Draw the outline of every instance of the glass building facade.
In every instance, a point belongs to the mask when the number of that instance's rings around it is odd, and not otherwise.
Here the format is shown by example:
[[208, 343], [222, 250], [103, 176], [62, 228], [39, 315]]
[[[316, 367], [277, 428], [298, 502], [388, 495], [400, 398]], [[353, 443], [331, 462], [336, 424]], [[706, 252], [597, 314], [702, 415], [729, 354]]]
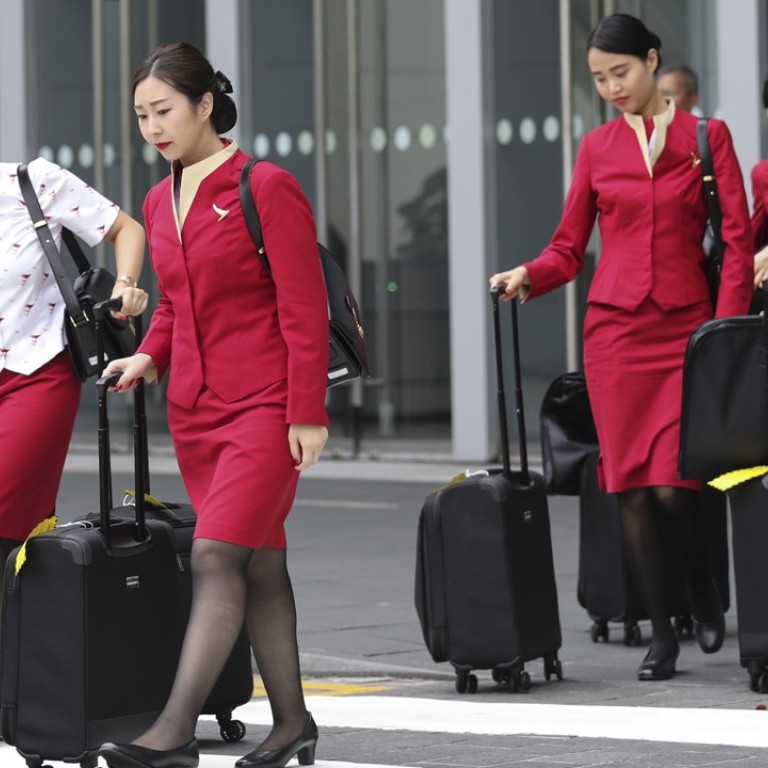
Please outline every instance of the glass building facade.
[[[298, 177], [315, 210], [319, 236], [344, 265], [362, 307], [373, 367], [371, 379], [328, 391], [334, 434], [344, 449], [447, 454], [458, 460], [488, 460], [499, 451], [486, 277], [492, 272], [533, 257], [545, 245], [558, 220], [575, 153], [583, 133], [611, 116], [597, 98], [585, 61], [588, 30], [606, 13], [623, 10], [641, 16], [661, 38], [664, 63], [687, 62], [700, 76], [702, 113], [723, 116], [731, 127], [745, 174], [767, 148], [760, 94], [766, 66], [766, 17], [760, 0], [92, 0], [4, 0], [0, 8], [0, 152], [5, 160], [46, 156], [77, 173], [139, 218], [144, 192], [168, 171], [162, 159], [141, 141], [132, 111], [131, 77], [138, 63], [159, 44], [183, 39], [196, 45], [233, 81], [240, 119], [232, 135], [247, 153], [282, 165]], [[525, 306], [521, 314], [523, 381], [531, 446], [536, 454], [538, 405], [549, 382], [564, 370], [580, 368], [580, 327], [593, 260], [573, 284]], [[165, 429], [163, 386], [150, 389], [151, 428]], [[150, 265], [140, 282], [158, 298]], [[94, 404], [84, 395], [81, 418], [88, 420]]]

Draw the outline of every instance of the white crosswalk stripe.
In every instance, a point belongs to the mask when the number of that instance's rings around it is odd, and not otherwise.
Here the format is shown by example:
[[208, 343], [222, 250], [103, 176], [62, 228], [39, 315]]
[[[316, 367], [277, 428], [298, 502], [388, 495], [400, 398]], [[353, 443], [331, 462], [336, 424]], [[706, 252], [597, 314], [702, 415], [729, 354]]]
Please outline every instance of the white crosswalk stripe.
[[[317, 760], [314, 764], [316, 768], [408, 768], [399, 766], [386, 766], [379, 764], [369, 764]], [[233, 756], [213, 755], [204, 755], [201, 757], [200, 768], [232, 768], [234, 761]], [[287, 765], [291, 768], [298, 765], [298, 761], [294, 759]]]
[[[307, 704], [319, 726], [452, 733], [469, 733], [477, 735], [522, 735], [561, 736], [768, 748], [768, 712], [752, 710], [531, 704], [517, 703], [495, 703], [384, 696], [340, 697], [308, 696]], [[247, 723], [267, 725], [272, 722], [268, 703], [264, 700], [254, 700], [236, 711], [237, 717]]]
[[[532, 704], [520, 703], [493, 703], [469, 700], [441, 700], [411, 697], [366, 695], [362, 696], [307, 696], [307, 704], [321, 728], [346, 728], [454, 734], [569, 737], [635, 741], [651, 741], [681, 744], [717, 745], [748, 748], [768, 748], [768, 712], [752, 710]], [[271, 713], [266, 699], [255, 699], [248, 704], [236, 709], [235, 716], [247, 725], [266, 726], [271, 725]], [[207, 750], [201, 757], [200, 768], [231, 768], [236, 758], [231, 754], [210, 754]], [[0, 748], [0, 768], [25, 768], [25, 762], [13, 747], [3, 744]], [[320, 768], [403, 768], [399, 767], [320, 760], [315, 764]], [[45, 761], [56, 768], [64, 768], [64, 763]], [[297, 765], [295, 758], [289, 765]]]

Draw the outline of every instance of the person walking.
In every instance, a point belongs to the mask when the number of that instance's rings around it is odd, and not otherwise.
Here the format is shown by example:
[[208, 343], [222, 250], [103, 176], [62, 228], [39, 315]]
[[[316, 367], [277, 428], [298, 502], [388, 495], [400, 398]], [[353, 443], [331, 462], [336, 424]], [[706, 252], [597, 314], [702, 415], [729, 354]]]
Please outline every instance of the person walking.
[[660, 94], [655, 75], [661, 61], [661, 40], [637, 18], [623, 13], [603, 18], [588, 36], [587, 61], [598, 93], [622, 115], [587, 133], [581, 141], [561, 220], [548, 246], [534, 260], [490, 277], [491, 285], [505, 284], [503, 299], [531, 300], [571, 281], [584, 266], [585, 251], [596, 217], [600, 228], [602, 250], [588, 293], [584, 333], [584, 369], [600, 447], [597, 478], [603, 491], [617, 494], [625, 554], [652, 629], [651, 645], [637, 672], [639, 680], [665, 680], [675, 675], [679, 646], [665, 599], [662, 536], [667, 535], [677, 549], [685, 570], [698, 644], [706, 654], [718, 651], [726, 634], [723, 608], [705, 556], [702, 525], [696, 517], [699, 482], [680, 479], [677, 472], [684, 354], [690, 333], [709, 318], [745, 314], [751, 299], [752, 249], [749, 214], [741, 172], [726, 124], [711, 118], [708, 129], [723, 212], [722, 231], [725, 253], [717, 305], [712, 308], [705, 274], [702, 242], [708, 216], [703, 190], [694, 117]]
[[305, 706], [300, 676], [294, 595], [287, 567], [284, 523], [292, 505], [300, 472], [317, 462], [328, 437], [325, 401], [328, 358], [328, 314], [313, 216], [305, 195], [292, 174], [266, 161], [255, 165], [251, 180], [272, 274], [264, 267], [249, 233], [239, 201], [239, 176], [248, 158], [225, 134], [234, 126], [237, 114], [230, 81], [190, 44], [176, 43], [161, 47], [139, 66], [133, 81], [134, 104], [141, 134], [171, 165], [170, 174], [148, 192], [142, 211], [161, 296], [144, 340], [134, 356], [110, 362], [104, 373], [121, 372], [115, 389], [127, 392], [143, 378], [162, 377], [172, 369], [167, 395], [168, 421], [183, 481], [198, 516], [192, 550], [193, 600], [179, 664], [169, 700], [154, 725], [131, 743], [105, 743], [100, 752], [111, 768], [191, 768], [200, 762], [195, 732], [198, 717], [244, 623], [273, 713], [274, 727], [257, 748], [236, 762], [242, 768], [283, 766], [297, 754], [302, 764], [312, 764], [319, 730]]
[[[12, 549], [20, 545], [38, 524], [55, 513], [56, 499], [78, 409], [82, 387], [72, 365], [64, 331], [65, 303], [24, 202], [17, 173], [19, 162], [1, 162], [0, 167], [0, 489], [0, 598], [2, 602], [5, 561]], [[146, 309], [148, 295], [136, 286], [144, 259], [145, 235], [139, 223], [73, 173], [40, 156], [27, 164], [28, 173], [58, 249], [61, 245], [62, 227], [68, 228], [92, 247], [104, 239], [114, 245], [117, 278], [111, 296], [122, 298], [122, 315], [134, 316]]]
[[[750, 171], [750, 177], [753, 205], [752, 218], [753, 244], [755, 253], [754, 268], [754, 290], [759, 290], [763, 282], [768, 276], [768, 160], [762, 159], [754, 164]], [[762, 97], [762, 104], [765, 113], [768, 117], [768, 78], [763, 82]]]

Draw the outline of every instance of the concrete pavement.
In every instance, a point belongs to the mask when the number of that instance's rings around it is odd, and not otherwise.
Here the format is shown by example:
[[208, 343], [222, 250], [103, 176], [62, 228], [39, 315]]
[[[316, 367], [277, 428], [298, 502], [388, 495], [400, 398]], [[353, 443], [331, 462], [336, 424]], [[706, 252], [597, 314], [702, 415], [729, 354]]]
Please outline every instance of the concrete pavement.
[[[620, 624], [612, 625], [608, 643], [591, 642], [590, 620], [575, 598], [578, 563], [578, 507], [574, 497], [551, 497], [550, 510], [563, 642], [559, 655], [563, 665], [564, 680], [545, 682], [540, 660], [525, 664], [533, 683], [527, 694], [493, 682], [488, 671], [478, 671], [478, 693], [457, 695], [451, 665], [434, 663], [425, 649], [413, 606], [416, 524], [423, 496], [464, 469], [436, 449], [429, 456], [440, 461], [419, 461], [417, 456], [365, 455], [359, 460], [326, 458], [304, 475], [289, 523], [289, 560], [297, 599], [301, 656], [308, 702], [322, 730], [317, 765], [460, 766], [573, 766], [768, 765], [768, 712], [755, 709], [768, 701], [768, 696], [751, 692], [739, 663], [733, 584], [726, 642], [719, 654], [706, 657], [692, 640], [683, 640], [677, 675], [671, 682], [639, 683], [634, 673], [647, 648], [624, 646]], [[268, 708], [258, 690], [252, 703], [235, 711], [247, 724], [246, 742], [229, 744], [220, 741], [214, 721], [202, 720], [199, 732], [205, 768], [232, 765], [232, 757], [254, 748], [270, 722]], [[59, 496], [62, 520], [97, 507], [95, 459], [90, 448], [74, 446]], [[184, 496], [171, 451], [153, 442], [152, 491], [158, 497], [179, 500]], [[115, 454], [116, 490], [131, 486], [129, 455]], [[18, 756], [7, 746], [0, 751], [0, 763], [11, 765]]]

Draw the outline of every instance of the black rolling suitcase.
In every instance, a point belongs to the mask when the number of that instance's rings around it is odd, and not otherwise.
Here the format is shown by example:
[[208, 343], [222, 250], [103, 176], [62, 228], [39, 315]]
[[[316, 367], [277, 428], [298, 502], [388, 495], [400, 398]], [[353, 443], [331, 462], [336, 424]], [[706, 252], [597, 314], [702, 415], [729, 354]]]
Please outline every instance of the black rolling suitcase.
[[592, 620], [590, 634], [593, 642], [609, 640], [609, 622], [619, 622], [623, 624], [623, 641], [626, 646], [639, 645], [642, 639], [638, 619], [644, 618], [642, 605], [626, 569], [622, 549], [621, 524], [615, 496], [605, 493], [598, 488], [596, 464], [599, 451], [596, 447], [586, 458], [580, 474], [579, 513], [579, 559], [577, 583], [577, 599]]
[[521, 465], [520, 472], [511, 472], [502, 365], [498, 291], [492, 293], [503, 469], [472, 475], [427, 496], [419, 520], [416, 570], [415, 603], [427, 647], [434, 661], [450, 661], [456, 672], [456, 688], [459, 693], [477, 691], [476, 669], [491, 669], [494, 681], [511, 683], [515, 690], [530, 688], [530, 676], [524, 668], [525, 662], [543, 657], [545, 679], [562, 678], [562, 667], [558, 658], [561, 636], [550, 533], [548, 505], [542, 476], [529, 472], [523, 414], [516, 304], [511, 302]]
[[735, 486], [728, 491], [730, 503], [736, 605], [737, 611], [739, 652], [741, 666], [748, 670], [750, 690], [768, 694], [768, 597], [768, 567], [766, 563], [766, 548], [768, 541], [768, 474]]
[[[74, 761], [91, 768], [97, 765], [97, 750], [104, 741], [130, 741], [152, 724], [167, 700], [178, 660], [179, 634], [178, 624], [180, 568], [170, 527], [166, 523], [144, 520], [144, 506], [140, 501], [135, 507], [135, 519], [111, 519], [112, 492], [107, 411], [107, 379], [97, 382], [99, 408], [100, 520], [75, 522], [33, 537], [26, 544], [26, 561], [16, 573], [16, 550], [9, 558], [5, 574], [0, 715], [3, 739], [16, 748], [30, 766], [38, 768], [47, 760]], [[144, 498], [140, 471], [136, 476], [138, 499]]]
[[[621, 524], [615, 495], [605, 493], [598, 488], [596, 464], [599, 450], [596, 445], [594, 450], [588, 453], [581, 469], [579, 565], [577, 588], [578, 601], [593, 621], [590, 632], [593, 641], [608, 641], [610, 632], [609, 622], [623, 623], [623, 643], [629, 646], [640, 645], [642, 638], [638, 621], [648, 618], [625, 565], [622, 547]], [[705, 527], [707, 554], [725, 612], [730, 606], [728, 539], [725, 493], [704, 487], [701, 496], [702, 523]], [[675, 628], [680, 635], [690, 635], [694, 629], [681, 565], [671, 551], [665, 559], [669, 587], [667, 595]]]
[[[205, 703], [201, 714], [215, 715], [218, 723], [221, 737], [226, 741], [241, 740], [247, 731], [243, 722], [232, 717], [233, 709], [249, 702], [253, 695], [253, 674], [250, 643], [244, 627], [220, 676]], [[174, 548], [179, 557], [182, 571], [179, 583], [179, 593], [177, 623], [181, 630], [181, 639], [189, 617], [192, 595], [191, 566], [190, 562], [193, 537], [197, 516], [190, 504], [154, 500], [150, 497], [145, 500], [145, 519], [165, 522], [171, 527]], [[139, 448], [140, 463], [137, 467], [137, 472], [141, 472], [144, 491], [149, 497], [150, 483], [148, 439], [145, 392], [143, 386], [133, 391], [133, 443]], [[138, 344], [142, 336], [142, 318], [137, 316], [134, 320]], [[136, 494], [126, 496], [124, 503], [129, 511], [136, 498]], [[114, 305], [105, 301], [100, 308], [104, 312]], [[113, 516], [119, 516], [122, 510], [115, 510]]]

